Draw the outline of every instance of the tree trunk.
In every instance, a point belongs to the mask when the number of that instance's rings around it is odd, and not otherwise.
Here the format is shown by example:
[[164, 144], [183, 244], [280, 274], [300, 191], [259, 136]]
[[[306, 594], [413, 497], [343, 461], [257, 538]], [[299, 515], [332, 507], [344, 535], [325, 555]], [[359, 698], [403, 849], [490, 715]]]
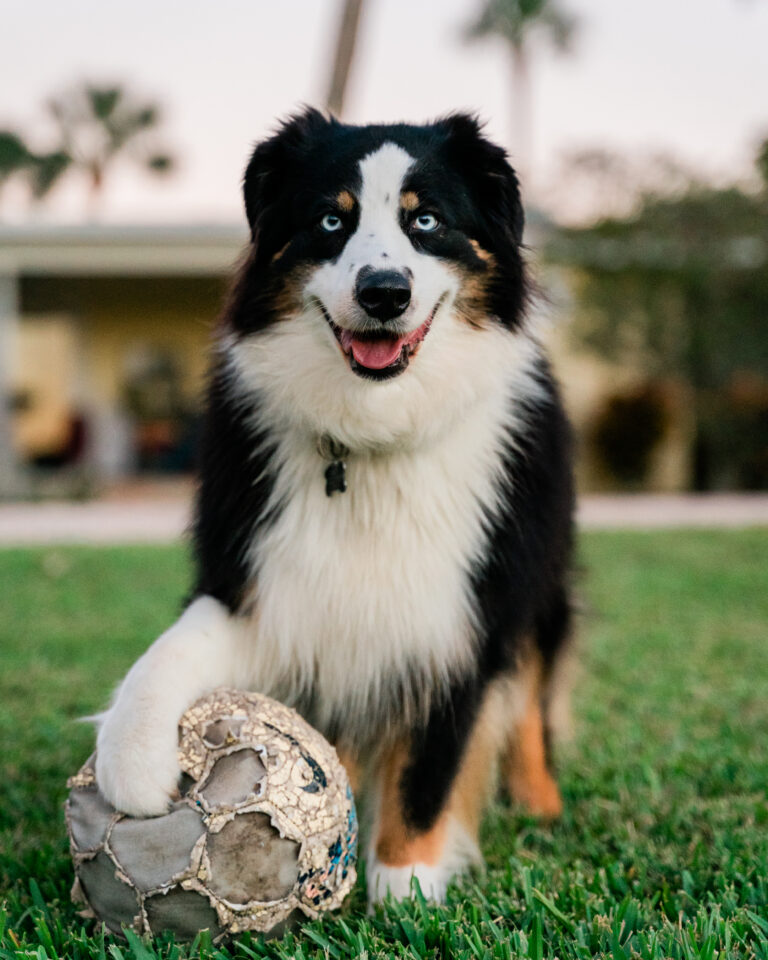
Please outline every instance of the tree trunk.
[[329, 112], [338, 117], [342, 116], [345, 96], [351, 64], [354, 54], [363, 4], [363, 0], [344, 0], [335, 50], [332, 74], [326, 100], [326, 106]]
[[516, 43], [511, 46], [512, 64], [512, 83], [513, 113], [512, 134], [513, 138], [511, 158], [522, 184], [527, 186], [531, 171], [531, 103], [530, 68], [527, 49], [523, 43]]
[[103, 165], [99, 161], [95, 160], [88, 167], [88, 193], [86, 203], [86, 214], [88, 222], [93, 222], [99, 220], [101, 212], [105, 181]]

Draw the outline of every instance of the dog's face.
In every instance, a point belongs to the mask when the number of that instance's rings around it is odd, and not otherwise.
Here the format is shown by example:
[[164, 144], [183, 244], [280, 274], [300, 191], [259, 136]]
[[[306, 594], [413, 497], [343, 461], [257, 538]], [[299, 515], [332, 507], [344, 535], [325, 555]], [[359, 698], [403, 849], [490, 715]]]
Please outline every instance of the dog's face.
[[420, 200], [409, 172], [415, 159], [400, 146], [390, 142], [379, 147], [359, 161], [356, 172], [327, 204], [327, 211], [313, 227], [318, 267], [309, 272], [302, 296], [316, 301], [353, 373], [369, 379], [386, 379], [402, 374], [427, 335], [439, 306], [454, 298], [460, 284], [450, 264], [439, 257], [448, 232], [441, 209], [423, 193]]
[[502, 150], [483, 138], [476, 120], [459, 114], [423, 127], [404, 125], [355, 127], [338, 123], [310, 110], [286, 123], [276, 135], [257, 147], [247, 169], [244, 187], [246, 210], [252, 234], [252, 249], [229, 320], [234, 334], [242, 340], [279, 328], [276, 362], [288, 361], [292, 349], [297, 374], [322, 371], [329, 382], [350, 392], [345, 380], [365, 381], [367, 390], [383, 390], [375, 382], [407, 381], [430, 354], [435, 369], [452, 349], [450, 339], [461, 340], [461, 350], [466, 353], [468, 333], [492, 328], [514, 331], [520, 323], [524, 293], [523, 269], [519, 251], [523, 218], [516, 178]]

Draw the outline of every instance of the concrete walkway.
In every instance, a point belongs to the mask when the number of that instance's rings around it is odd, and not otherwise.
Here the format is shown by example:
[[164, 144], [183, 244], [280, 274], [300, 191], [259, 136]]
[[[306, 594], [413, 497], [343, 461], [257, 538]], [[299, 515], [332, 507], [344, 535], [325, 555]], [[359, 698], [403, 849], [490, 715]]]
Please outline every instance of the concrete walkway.
[[5, 545], [167, 543], [178, 539], [184, 534], [189, 522], [191, 506], [187, 500], [164, 500], [97, 501], [80, 503], [56, 502], [6, 504], [0, 505], [0, 544]]
[[[191, 511], [191, 498], [184, 488], [176, 496], [158, 495], [114, 497], [85, 503], [55, 502], [0, 504], [0, 545], [103, 544], [166, 543], [180, 539], [188, 528]], [[581, 498], [578, 510], [578, 525], [584, 529], [644, 529], [690, 527], [768, 527], [768, 494], [722, 494], [697, 496], [696, 495], [598, 495]]]
[[753, 494], [725, 493], [700, 495], [674, 494], [595, 495], [582, 497], [578, 506], [578, 522], [583, 529], [608, 529], [625, 528], [642, 529], [696, 527], [735, 527], [768, 526], [768, 494], [759, 493]]

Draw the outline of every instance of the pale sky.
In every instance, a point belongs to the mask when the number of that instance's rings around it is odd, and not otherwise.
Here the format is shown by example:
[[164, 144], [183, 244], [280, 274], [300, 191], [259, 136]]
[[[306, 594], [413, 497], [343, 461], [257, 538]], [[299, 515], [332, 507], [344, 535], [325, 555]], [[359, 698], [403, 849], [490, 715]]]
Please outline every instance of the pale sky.
[[[339, 6], [334, 0], [3, 0], [0, 39], [0, 125], [36, 129], [45, 148], [44, 125], [38, 124], [43, 98], [80, 78], [124, 82], [165, 104], [164, 139], [181, 158], [177, 174], [167, 179], [152, 179], [123, 170], [109, 186], [102, 216], [107, 221], [231, 221], [241, 218], [240, 179], [251, 145], [270, 131], [276, 120], [303, 102], [322, 104]], [[745, 175], [757, 139], [768, 134], [768, 0], [559, 0], [582, 21], [571, 56], [557, 56], [544, 46], [536, 53], [533, 70], [534, 138], [530, 190], [546, 205], [563, 152], [599, 146], [635, 154], [666, 151], [706, 175], [726, 180]], [[352, 121], [423, 120], [461, 107], [477, 111], [488, 121], [488, 132], [511, 150], [511, 70], [500, 41], [464, 45], [459, 30], [479, 7], [480, 0], [370, 0], [351, 79], [346, 118]], [[74, 181], [60, 188], [43, 216], [52, 219], [82, 219], [85, 193]], [[18, 201], [9, 212], [15, 220], [27, 215]]]

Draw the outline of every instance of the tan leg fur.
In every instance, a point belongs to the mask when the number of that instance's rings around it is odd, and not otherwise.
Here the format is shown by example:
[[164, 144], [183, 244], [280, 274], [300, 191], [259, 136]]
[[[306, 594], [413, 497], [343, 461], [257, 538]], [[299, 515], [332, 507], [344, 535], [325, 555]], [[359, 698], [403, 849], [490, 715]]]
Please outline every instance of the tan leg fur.
[[505, 767], [506, 783], [512, 798], [531, 814], [549, 819], [558, 817], [562, 812], [562, 801], [559, 789], [547, 765], [544, 725], [545, 720], [542, 705], [542, 670], [538, 659], [531, 659], [522, 670], [525, 706], [518, 722], [513, 728], [509, 737]]

